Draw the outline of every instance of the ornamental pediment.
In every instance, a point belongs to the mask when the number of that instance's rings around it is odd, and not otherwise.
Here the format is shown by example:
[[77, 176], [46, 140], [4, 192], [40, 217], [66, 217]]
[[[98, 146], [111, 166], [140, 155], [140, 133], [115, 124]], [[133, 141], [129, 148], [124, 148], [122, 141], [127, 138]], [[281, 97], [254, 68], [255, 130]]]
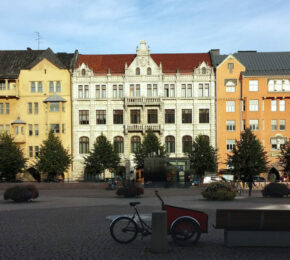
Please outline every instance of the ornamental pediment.
[[83, 63], [77, 68], [76, 68], [73, 74], [75, 75], [73, 76], [82, 77], [89, 77], [94, 76], [93, 70], [88, 67], [85, 63]]

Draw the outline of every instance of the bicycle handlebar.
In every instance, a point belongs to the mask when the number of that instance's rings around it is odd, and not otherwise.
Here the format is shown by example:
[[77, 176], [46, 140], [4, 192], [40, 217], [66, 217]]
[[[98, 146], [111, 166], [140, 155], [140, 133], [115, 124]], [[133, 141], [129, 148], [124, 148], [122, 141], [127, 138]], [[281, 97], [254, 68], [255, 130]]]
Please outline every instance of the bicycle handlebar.
[[163, 199], [161, 197], [158, 192], [158, 190], [155, 190], [155, 194], [161, 202], [162, 204], [162, 208], [164, 204], [164, 203]]

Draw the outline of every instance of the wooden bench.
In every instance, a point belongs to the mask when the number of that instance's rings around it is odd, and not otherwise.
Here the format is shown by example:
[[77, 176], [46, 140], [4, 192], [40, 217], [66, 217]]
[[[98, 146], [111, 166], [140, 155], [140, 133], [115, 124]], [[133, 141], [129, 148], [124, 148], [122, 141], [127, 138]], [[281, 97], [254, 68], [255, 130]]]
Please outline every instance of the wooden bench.
[[226, 246], [264, 247], [290, 247], [290, 210], [274, 210], [242, 209], [217, 209], [216, 214], [216, 224], [215, 228], [220, 229], [224, 229], [224, 242]]

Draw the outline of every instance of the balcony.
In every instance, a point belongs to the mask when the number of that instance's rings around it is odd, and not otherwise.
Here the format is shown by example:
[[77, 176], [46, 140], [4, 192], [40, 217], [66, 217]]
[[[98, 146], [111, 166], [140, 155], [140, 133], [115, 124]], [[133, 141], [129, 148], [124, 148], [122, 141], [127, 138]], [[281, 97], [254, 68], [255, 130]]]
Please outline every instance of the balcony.
[[3, 89], [5, 90], [1, 89], [0, 92], [0, 98], [17, 98], [18, 96], [16, 89], [16, 88], [14, 89]]
[[25, 135], [21, 134], [17, 134], [19, 135], [14, 135], [14, 142], [20, 144], [24, 144], [26, 142], [26, 138]]
[[162, 130], [161, 125], [157, 124], [149, 124], [145, 125], [141, 124], [132, 124], [128, 125], [125, 125], [124, 128], [125, 134], [128, 134], [128, 132], [142, 132], [144, 134], [147, 130], [151, 129], [154, 132], [161, 132]]
[[145, 106], [160, 106], [163, 102], [161, 97], [126, 97], [125, 100], [125, 107], [130, 106], [140, 106], [144, 107]]

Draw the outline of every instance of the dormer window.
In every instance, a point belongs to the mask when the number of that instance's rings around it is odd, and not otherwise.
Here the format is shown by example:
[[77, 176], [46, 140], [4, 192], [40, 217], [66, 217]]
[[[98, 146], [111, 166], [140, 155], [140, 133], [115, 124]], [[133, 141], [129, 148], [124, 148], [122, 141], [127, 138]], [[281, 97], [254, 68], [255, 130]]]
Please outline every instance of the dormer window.
[[84, 76], [85, 76], [86, 72], [85, 69], [82, 69], [81, 71], [81, 75]]
[[140, 67], [136, 68], [136, 75], [140, 75], [140, 68], [138, 68]]
[[204, 66], [202, 69], [202, 74], [206, 74], [206, 68]]
[[152, 75], [152, 71], [150, 67], [148, 67], [147, 70], [147, 75]]
[[234, 63], [228, 63], [227, 66], [229, 73], [232, 74], [234, 67]]

